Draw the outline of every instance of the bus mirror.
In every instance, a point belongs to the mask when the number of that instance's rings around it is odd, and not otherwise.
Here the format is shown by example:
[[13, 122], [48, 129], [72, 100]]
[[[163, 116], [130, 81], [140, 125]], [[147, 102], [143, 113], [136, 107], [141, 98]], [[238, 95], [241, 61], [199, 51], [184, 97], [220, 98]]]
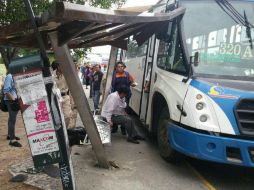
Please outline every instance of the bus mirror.
[[199, 57], [199, 52], [195, 52], [194, 56], [192, 57], [194, 57], [194, 61], [193, 62], [194, 66], [198, 66], [199, 60], [200, 62]]

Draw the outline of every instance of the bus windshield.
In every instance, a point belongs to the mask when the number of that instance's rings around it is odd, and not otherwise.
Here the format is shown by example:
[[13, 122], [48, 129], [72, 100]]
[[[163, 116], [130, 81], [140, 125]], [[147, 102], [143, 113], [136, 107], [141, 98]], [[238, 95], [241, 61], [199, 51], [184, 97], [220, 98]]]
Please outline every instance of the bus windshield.
[[198, 76], [212, 76], [232, 78], [243, 78], [249, 80], [254, 80], [254, 31], [253, 27], [254, 23], [254, 1], [232, 0], [233, 1], [223, 0], [219, 0], [209, 1], [205, 0], [201, 1], [184, 0], [181, 5], [186, 8], [186, 12], [183, 18], [184, 33], [186, 40], [187, 47], [189, 55], [194, 55], [195, 52], [199, 52], [199, 62], [197, 66], [194, 66], [194, 74]]

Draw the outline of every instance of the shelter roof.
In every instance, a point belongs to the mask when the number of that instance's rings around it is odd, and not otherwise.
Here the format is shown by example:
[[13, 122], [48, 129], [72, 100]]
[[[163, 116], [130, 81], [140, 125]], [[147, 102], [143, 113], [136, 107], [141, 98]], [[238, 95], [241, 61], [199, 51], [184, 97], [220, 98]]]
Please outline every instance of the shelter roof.
[[[110, 45], [124, 49], [127, 49], [127, 38], [133, 34], [139, 45], [145, 41], [152, 35], [167, 25], [168, 21], [185, 13], [185, 9], [181, 7], [169, 13], [147, 13], [139, 15], [135, 15], [138, 13], [128, 11], [99, 9], [66, 2], [56, 2], [49, 10], [45, 12], [39, 17], [37, 17], [38, 28], [43, 38], [46, 48], [50, 49], [51, 45], [48, 39], [48, 33], [55, 31], [58, 32], [58, 42], [60, 46], [67, 43], [70, 48], [78, 48], [105, 45]], [[35, 35], [29, 20], [18, 23], [0, 27], [0, 44], [3, 45], [16, 47], [37, 48], [39, 47], [35, 37]]]

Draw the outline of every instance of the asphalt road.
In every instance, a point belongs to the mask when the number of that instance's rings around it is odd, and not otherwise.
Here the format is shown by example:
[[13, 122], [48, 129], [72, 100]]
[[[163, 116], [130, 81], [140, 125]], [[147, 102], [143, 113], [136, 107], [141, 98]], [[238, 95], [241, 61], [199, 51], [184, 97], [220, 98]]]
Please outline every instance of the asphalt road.
[[191, 165], [192, 168], [200, 175], [199, 179], [206, 185], [209, 185], [215, 189], [220, 190], [253, 190], [254, 188], [254, 169], [250, 168], [234, 166], [230, 165], [214, 163], [195, 159], [189, 158], [186, 157], [186, 162]]

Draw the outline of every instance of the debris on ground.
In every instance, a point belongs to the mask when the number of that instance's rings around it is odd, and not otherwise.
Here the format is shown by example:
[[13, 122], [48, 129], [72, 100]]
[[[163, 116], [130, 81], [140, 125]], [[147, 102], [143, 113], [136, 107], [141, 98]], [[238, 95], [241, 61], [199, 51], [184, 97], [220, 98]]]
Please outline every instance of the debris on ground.
[[13, 176], [10, 180], [10, 182], [23, 182], [27, 180], [28, 176], [25, 174], [17, 174], [19, 175]]
[[118, 164], [115, 163], [115, 161], [109, 161], [110, 166], [112, 166], [114, 168], [119, 169], [120, 168]]

